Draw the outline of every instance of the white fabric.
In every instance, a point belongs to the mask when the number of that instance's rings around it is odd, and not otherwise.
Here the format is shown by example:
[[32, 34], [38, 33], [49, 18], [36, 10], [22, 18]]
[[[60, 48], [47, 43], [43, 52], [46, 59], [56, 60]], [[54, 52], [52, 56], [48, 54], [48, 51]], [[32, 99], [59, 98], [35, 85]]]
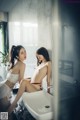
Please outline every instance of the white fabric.
[[47, 76], [45, 76], [42, 81], [42, 88], [47, 91]]
[[[11, 94], [11, 90], [3, 81], [3, 83], [0, 87], [0, 99], [6, 97], [7, 96], [9, 98]], [[15, 84], [15, 82], [16, 84], [19, 78], [19, 74], [12, 74], [10, 71], [7, 75], [6, 79], [5, 81], [6, 83], [6, 80], [7, 80]]]
[[19, 78], [19, 74], [12, 74], [10, 71], [7, 75], [6, 79], [15, 84], [18, 80]]
[[4, 80], [3, 79], [1, 75], [0, 78], [0, 82]]
[[0, 88], [0, 99], [6, 97], [7, 96], [8, 100], [11, 95], [11, 89], [5, 84], [3, 84]]

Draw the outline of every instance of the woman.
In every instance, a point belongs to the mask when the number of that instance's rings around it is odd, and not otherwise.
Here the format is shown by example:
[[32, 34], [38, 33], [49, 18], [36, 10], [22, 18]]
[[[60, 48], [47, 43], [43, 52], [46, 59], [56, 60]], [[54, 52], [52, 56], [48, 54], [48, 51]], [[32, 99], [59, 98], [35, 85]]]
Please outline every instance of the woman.
[[47, 86], [51, 85], [50, 84], [51, 70], [51, 64], [48, 52], [46, 48], [42, 47], [41, 48], [37, 50], [36, 55], [38, 63], [37, 61], [37, 63], [38, 65], [33, 75], [32, 79], [29, 79], [23, 80], [18, 91], [17, 95], [15, 99], [11, 105], [8, 110], [9, 114], [12, 112], [21, 96], [22, 96], [23, 92], [27, 91], [28, 92], [33, 92], [38, 91], [42, 89], [41, 86], [41, 85], [43, 78], [47, 76]]
[[6, 81], [0, 88], [0, 111], [3, 112], [1, 111], [6, 111], [8, 108], [10, 104], [10, 99], [9, 101], [11, 91], [15, 84], [19, 81], [19, 83], [20, 83], [24, 76], [25, 66], [26, 65], [22, 62], [26, 59], [26, 52], [23, 46], [19, 45], [17, 46], [12, 46], [12, 48], [10, 54], [10, 66], [9, 71], [7, 75]]

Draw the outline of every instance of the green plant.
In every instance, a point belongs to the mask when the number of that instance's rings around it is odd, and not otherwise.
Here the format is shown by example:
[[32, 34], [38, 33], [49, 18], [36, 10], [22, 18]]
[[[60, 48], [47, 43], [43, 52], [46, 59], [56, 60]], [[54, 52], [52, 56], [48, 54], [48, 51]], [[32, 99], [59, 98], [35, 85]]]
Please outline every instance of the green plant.
[[1, 57], [1, 64], [2, 62], [5, 66], [8, 61], [9, 63], [9, 53], [4, 54], [4, 53], [0, 51]]

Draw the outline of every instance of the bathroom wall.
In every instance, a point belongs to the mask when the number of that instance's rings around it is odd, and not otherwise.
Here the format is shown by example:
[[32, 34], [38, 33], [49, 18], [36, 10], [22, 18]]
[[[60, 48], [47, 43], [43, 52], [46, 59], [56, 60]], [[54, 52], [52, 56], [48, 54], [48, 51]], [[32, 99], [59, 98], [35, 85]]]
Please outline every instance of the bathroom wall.
[[[34, 0], [17, 0], [13, 5], [8, 14], [9, 16], [8, 20], [9, 22], [9, 45], [10, 49], [13, 44], [15, 44], [15, 45], [19, 44], [23, 45], [26, 49], [27, 53], [27, 62], [29, 67], [27, 69], [25, 74], [29, 75], [27, 76], [32, 76], [32, 74], [34, 70], [36, 63], [36, 59], [35, 55], [36, 49], [43, 46], [44, 47], [45, 47], [51, 51], [52, 51], [52, 46], [51, 41], [52, 37], [51, 26], [51, 11], [52, 7], [51, 0]], [[31, 69], [32, 67], [32, 71]]]
[[80, 47], [80, 39], [79, 41], [80, 35], [80, 22], [79, 24], [80, 18], [80, 13], [79, 15], [80, 9], [80, 4], [74, 0], [75, 2], [74, 4], [73, 1], [69, 2], [68, 0], [61, 0], [59, 3], [59, 9], [61, 24], [61, 35], [60, 39], [59, 56], [59, 78], [58, 82], [59, 84], [58, 90], [59, 96], [59, 120], [79, 120], [80, 118], [78, 110], [79, 112], [80, 110], [80, 76], [80, 53], [79, 55]]
[[[36, 36], [38, 36], [38, 45], [40, 46], [44, 46], [48, 48], [49, 49], [51, 49], [51, 0], [33, 0], [35, 1], [29, 0], [18, 0], [20, 1], [16, 1], [16, 3], [9, 12], [9, 22], [25, 22], [34, 23], [38, 24], [38, 32]], [[11, 32], [11, 27], [9, 23], [9, 31], [10, 35], [9, 33], [10, 46], [12, 45], [14, 40], [13, 39]]]
[[[80, 69], [80, 65], [79, 60], [80, 62], [80, 56], [79, 52], [80, 48], [79, 45], [80, 47], [80, 39], [79, 41], [80, 33], [79, 35], [80, 29], [80, 25], [79, 20], [80, 18], [78, 12], [80, 11], [79, 6], [76, 2], [76, 4], [72, 3], [70, 3], [67, 1], [63, 0], [63, 1], [64, 2], [60, 3], [60, 7], [61, 23], [61, 31], [62, 29], [61, 33], [60, 46], [60, 55], [59, 59], [60, 63], [59, 62], [60, 66], [58, 67], [60, 67], [59, 71], [60, 73], [59, 77], [64, 80], [68, 82], [73, 83], [75, 82], [75, 80], [80, 78], [80, 72], [79, 74]], [[64, 66], [61, 66], [62, 65]]]

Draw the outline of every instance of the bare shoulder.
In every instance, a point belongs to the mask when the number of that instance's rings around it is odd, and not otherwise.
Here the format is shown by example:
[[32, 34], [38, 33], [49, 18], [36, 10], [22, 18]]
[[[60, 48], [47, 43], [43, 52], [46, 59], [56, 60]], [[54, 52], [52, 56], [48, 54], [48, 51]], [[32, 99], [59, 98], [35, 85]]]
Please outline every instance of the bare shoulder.
[[26, 64], [22, 62], [19, 62], [18, 64], [21, 69], [26, 67]]
[[48, 66], [51, 66], [51, 61], [49, 61], [45, 64]]

